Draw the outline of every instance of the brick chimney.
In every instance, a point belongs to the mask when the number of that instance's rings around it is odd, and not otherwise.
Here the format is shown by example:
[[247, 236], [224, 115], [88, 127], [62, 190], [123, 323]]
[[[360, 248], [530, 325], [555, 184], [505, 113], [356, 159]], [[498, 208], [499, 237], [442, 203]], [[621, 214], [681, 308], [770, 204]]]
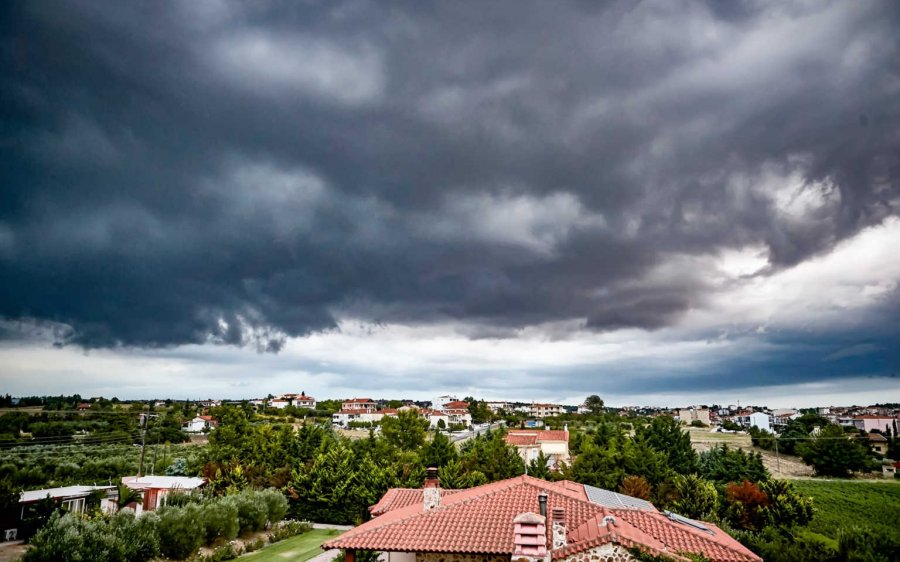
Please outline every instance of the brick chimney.
[[441, 497], [438, 473], [438, 468], [431, 467], [426, 469], [426, 475], [423, 492], [423, 498], [424, 510], [427, 511], [440, 506], [441, 501]]
[[555, 550], [563, 548], [567, 545], [567, 530], [565, 518], [565, 510], [561, 507], [555, 507], [552, 511], [552, 549]]
[[512, 556], [513, 561], [518, 562], [523, 559], [532, 562], [543, 561], [547, 555], [546, 517], [529, 512], [517, 515], [514, 519], [514, 550]]

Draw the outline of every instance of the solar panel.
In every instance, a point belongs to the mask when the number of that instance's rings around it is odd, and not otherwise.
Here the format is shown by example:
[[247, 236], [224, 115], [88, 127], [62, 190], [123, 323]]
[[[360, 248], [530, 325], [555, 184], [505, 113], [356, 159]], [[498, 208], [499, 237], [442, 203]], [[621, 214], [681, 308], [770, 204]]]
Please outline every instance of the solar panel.
[[593, 503], [613, 508], [630, 508], [646, 510], [657, 511], [651, 503], [641, 499], [621, 494], [608, 490], [587, 485], [583, 485], [589, 500]]
[[708, 527], [701, 522], [685, 517], [673, 512], [669, 511], [665, 511], [664, 514], [668, 516], [671, 520], [702, 530], [707, 532], [712, 533]]

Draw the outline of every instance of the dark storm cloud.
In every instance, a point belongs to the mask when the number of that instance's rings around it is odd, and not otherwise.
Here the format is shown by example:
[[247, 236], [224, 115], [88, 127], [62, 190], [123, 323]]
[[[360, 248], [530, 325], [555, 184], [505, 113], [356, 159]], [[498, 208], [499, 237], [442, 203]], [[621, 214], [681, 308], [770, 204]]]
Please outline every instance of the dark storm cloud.
[[[0, 316], [70, 326], [61, 339], [85, 346], [157, 346], [213, 341], [277, 350], [285, 337], [332, 329], [341, 317], [400, 322], [463, 320], [490, 332], [579, 317], [592, 329], [661, 328], [703, 302], [710, 285], [693, 272], [645, 283], [646, 274], [675, 254], [708, 254], [758, 243], [767, 246], [773, 271], [802, 261], [896, 212], [900, 173], [900, 11], [894, 2], [843, 3], [533, 3], [227, 3], [22, 2], [3, 7], [0, 154]], [[797, 196], [782, 189], [790, 182], [803, 184], [813, 203], [792, 213]]]

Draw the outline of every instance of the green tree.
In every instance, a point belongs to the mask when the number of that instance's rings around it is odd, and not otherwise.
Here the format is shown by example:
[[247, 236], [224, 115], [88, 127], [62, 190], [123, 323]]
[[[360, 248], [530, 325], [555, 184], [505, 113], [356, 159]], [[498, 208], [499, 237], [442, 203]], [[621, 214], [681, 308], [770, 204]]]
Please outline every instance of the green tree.
[[676, 512], [687, 517], [697, 519], [706, 519], [717, 513], [719, 502], [718, 491], [713, 483], [695, 474], [689, 475], [679, 475], [675, 477], [674, 482], [677, 492], [677, 498], [672, 504], [671, 508]]
[[759, 484], [760, 489], [768, 498], [763, 515], [768, 525], [784, 529], [789, 529], [796, 525], [802, 526], [807, 525], [813, 518], [813, 503], [812, 498], [804, 496], [797, 492], [788, 480], [770, 480]]
[[797, 446], [797, 451], [804, 462], [812, 466], [817, 475], [845, 477], [854, 471], [862, 469], [866, 464], [868, 456], [866, 447], [854, 439], [848, 438], [841, 427], [834, 424], [829, 424], [820, 430], [819, 434], [810, 441], [803, 442]]
[[589, 409], [592, 414], [597, 415], [602, 414], [604, 406], [604, 401], [597, 395], [591, 395], [586, 398], [584, 403], [585, 407]]
[[548, 463], [549, 459], [543, 452], [543, 450], [540, 450], [537, 457], [531, 460], [527, 468], [527, 474], [533, 477], [548, 480], [550, 479], [551, 473]]
[[484, 401], [475, 401], [473, 400], [469, 402], [468, 411], [471, 416], [473, 423], [478, 424], [490, 421], [492, 414], [492, 412]]
[[697, 455], [692, 447], [689, 433], [682, 430], [679, 424], [671, 416], [657, 416], [647, 425], [638, 429], [636, 433], [637, 439], [645, 441], [652, 448], [665, 454], [668, 460], [668, 466], [679, 474], [689, 474], [697, 471]]
[[424, 448], [422, 452], [422, 463], [427, 467], [440, 467], [444, 466], [448, 463], [458, 459], [458, 453], [455, 446], [452, 444], [447, 436], [439, 432], [435, 432], [432, 439]]
[[520, 475], [525, 472], [525, 465], [514, 446], [508, 445], [505, 441], [503, 432], [487, 432], [483, 435], [467, 441], [461, 460], [462, 465], [466, 472], [473, 472], [478, 471], [483, 473], [489, 481], [496, 481]]
[[714, 482], [721, 484], [746, 480], [757, 482], [768, 480], [771, 476], [763, 463], [761, 455], [757, 452], [748, 454], [741, 449], [730, 448], [726, 443], [701, 453], [699, 457], [699, 474], [703, 477]]
[[120, 483], [121, 484], [117, 484], [118, 499], [116, 501], [117, 508], [120, 510], [132, 504], [142, 504], [143, 496], [141, 492], [133, 489]]
[[416, 451], [424, 445], [428, 421], [420, 418], [417, 410], [412, 409], [398, 411], [397, 416], [386, 416], [382, 422], [382, 435], [393, 446], [405, 451]]

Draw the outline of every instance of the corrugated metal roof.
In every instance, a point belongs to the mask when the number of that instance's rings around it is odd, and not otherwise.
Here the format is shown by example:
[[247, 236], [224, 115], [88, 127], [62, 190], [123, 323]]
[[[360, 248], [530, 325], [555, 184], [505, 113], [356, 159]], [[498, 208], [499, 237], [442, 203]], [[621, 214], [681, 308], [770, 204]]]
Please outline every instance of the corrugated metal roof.
[[587, 485], [583, 486], [590, 502], [612, 508], [632, 508], [657, 511], [655, 507], [648, 501], [633, 497], [621, 494], [608, 490]]

